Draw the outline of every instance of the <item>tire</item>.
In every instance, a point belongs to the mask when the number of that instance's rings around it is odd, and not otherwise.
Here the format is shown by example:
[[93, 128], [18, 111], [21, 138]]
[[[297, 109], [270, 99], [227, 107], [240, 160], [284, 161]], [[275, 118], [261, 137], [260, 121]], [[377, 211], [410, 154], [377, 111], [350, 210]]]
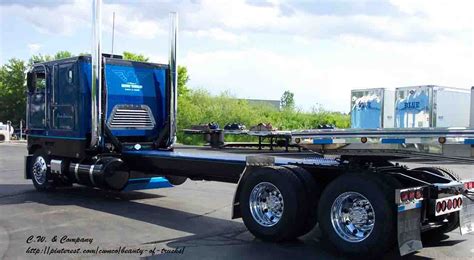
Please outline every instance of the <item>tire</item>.
[[[353, 256], [375, 257], [381, 255], [393, 247], [396, 241], [396, 208], [394, 204], [394, 185], [400, 184], [393, 177], [386, 175], [380, 177], [365, 173], [348, 173], [339, 177], [330, 183], [322, 193], [319, 205], [318, 215], [319, 223], [323, 238], [327, 238], [338, 250]], [[350, 217], [353, 219], [359, 217], [359, 221], [364, 222], [355, 234], [349, 231], [351, 226], [347, 227], [352, 222], [343, 222], [341, 215], [335, 212], [340, 212], [349, 215], [351, 211], [355, 214]], [[343, 205], [355, 205], [347, 208]]]
[[[426, 240], [439, 238], [442, 234], [448, 233], [458, 228], [460, 223], [459, 222], [459, 212], [454, 212], [449, 214], [445, 217], [448, 219], [448, 223], [440, 227], [435, 229], [429, 230], [423, 233], [423, 238], [428, 239]], [[445, 177], [454, 181], [459, 181], [461, 177], [451, 170], [441, 167], [419, 167], [412, 170], [421, 170], [430, 172], [437, 175]]]
[[[298, 236], [304, 217], [304, 199], [305, 193], [303, 184], [293, 172], [283, 167], [263, 167], [256, 170], [249, 175], [243, 185], [240, 195], [240, 206], [244, 223], [249, 231], [256, 237], [266, 241], [278, 242], [292, 240]], [[278, 196], [273, 196], [271, 201], [278, 201], [274, 198], [280, 198], [283, 203], [282, 209], [276, 206], [271, 208], [281, 209], [281, 211], [275, 210], [278, 214], [269, 213], [257, 205], [264, 205], [269, 198], [264, 195], [268, 195], [267, 191], [274, 192], [276, 187]], [[258, 217], [267, 214], [277, 217], [273, 218]], [[251, 199], [253, 203], [251, 208], [250, 204]], [[276, 205], [282, 205], [277, 203], [272, 203]], [[262, 191], [268, 190], [260, 193], [257, 191]]]
[[306, 170], [298, 166], [292, 165], [287, 165], [282, 167], [284, 167], [292, 171], [300, 180], [302, 182], [305, 189], [305, 194], [303, 204], [305, 217], [303, 217], [303, 223], [300, 229], [297, 233], [297, 236], [301, 236], [306, 234], [314, 228], [317, 223], [318, 219], [318, 204], [321, 194], [321, 189], [320, 187], [312, 175]]
[[35, 152], [32, 159], [29, 171], [33, 184], [37, 191], [48, 191], [54, 189], [55, 185], [51, 175], [50, 168], [49, 169], [50, 160], [49, 156], [44, 151], [40, 149]]

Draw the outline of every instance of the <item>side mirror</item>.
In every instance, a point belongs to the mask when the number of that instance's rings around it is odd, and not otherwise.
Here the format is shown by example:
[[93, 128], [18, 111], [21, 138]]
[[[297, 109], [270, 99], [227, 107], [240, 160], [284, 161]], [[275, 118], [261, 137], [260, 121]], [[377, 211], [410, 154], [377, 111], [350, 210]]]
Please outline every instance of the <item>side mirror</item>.
[[27, 75], [27, 88], [29, 93], [34, 93], [34, 92], [36, 88], [36, 73], [32, 72], [28, 72]]

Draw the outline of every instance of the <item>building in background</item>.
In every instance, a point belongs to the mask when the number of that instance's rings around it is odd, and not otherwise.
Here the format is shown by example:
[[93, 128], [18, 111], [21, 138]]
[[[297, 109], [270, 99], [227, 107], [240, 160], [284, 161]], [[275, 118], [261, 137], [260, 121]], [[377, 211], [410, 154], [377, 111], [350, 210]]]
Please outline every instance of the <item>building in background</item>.
[[251, 105], [266, 105], [272, 107], [273, 107], [278, 110], [280, 110], [281, 106], [280, 100], [273, 100], [255, 99], [238, 99], [241, 100], [246, 101]]

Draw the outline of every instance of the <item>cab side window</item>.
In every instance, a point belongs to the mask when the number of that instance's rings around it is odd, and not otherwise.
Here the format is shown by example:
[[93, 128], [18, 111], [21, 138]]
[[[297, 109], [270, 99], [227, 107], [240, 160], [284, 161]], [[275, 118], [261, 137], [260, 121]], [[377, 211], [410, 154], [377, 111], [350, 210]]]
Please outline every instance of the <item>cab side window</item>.
[[46, 87], [46, 80], [45, 73], [41, 72], [37, 72], [36, 74], [36, 78], [35, 87], [36, 85], [35, 93], [44, 92], [44, 91]]

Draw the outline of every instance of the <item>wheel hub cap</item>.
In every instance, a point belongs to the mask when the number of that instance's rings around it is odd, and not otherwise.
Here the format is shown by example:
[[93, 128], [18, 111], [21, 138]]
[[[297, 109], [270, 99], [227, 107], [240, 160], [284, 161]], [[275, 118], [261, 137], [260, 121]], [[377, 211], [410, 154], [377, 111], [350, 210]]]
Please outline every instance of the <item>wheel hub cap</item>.
[[38, 156], [35, 161], [32, 167], [33, 177], [34, 177], [36, 182], [41, 185], [45, 183], [46, 181], [47, 166], [46, 163], [45, 159], [41, 156]]
[[255, 186], [252, 191], [250, 195], [249, 201], [250, 211], [253, 217], [256, 222], [263, 226], [269, 227], [274, 225], [278, 223], [281, 218], [283, 214], [284, 207], [284, 203], [282, 195], [278, 188], [272, 184], [267, 182], [262, 182]]
[[371, 233], [374, 227], [375, 221], [375, 215], [374, 210], [369, 200], [361, 194], [356, 192], [345, 192], [337, 197], [332, 206], [331, 211], [331, 219], [332, 225], [338, 236], [346, 241], [355, 243], [365, 240]]

